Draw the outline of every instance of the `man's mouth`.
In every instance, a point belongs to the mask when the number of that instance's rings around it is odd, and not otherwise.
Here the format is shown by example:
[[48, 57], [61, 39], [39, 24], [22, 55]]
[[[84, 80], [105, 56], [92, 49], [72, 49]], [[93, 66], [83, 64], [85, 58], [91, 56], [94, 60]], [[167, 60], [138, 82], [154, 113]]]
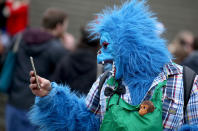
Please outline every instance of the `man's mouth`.
[[99, 62], [99, 64], [103, 64], [103, 65], [108, 63], [113, 64], [113, 60], [109, 60], [111, 59], [107, 60], [106, 60]]

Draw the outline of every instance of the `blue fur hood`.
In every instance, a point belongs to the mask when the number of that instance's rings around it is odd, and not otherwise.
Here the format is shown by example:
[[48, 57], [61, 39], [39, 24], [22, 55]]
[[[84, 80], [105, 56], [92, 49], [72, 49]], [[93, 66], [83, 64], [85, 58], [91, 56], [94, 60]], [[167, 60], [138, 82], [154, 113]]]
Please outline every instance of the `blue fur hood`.
[[[98, 19], [93, 21], [89, 24], [90, 28], [91, 34], [103, 38], [104, 33], [108, 34], [109, 38], [107, 42], [111, 44], [112, 49], [111, 53], [115, 62], [117, 74], [119, 74], [125, 82], [129, 87], [132, 99], [137, 99], [137, 104], [139, 103], [151, 85], [154, 79], [162, 70], [164, 65], [171, 61], [172, 57], [167, 49], [165, 40], [159, 36], [158, 32], [157, 24], [159, 23], [153, 13], [149, 9], [145, 2], [146, 1], [140, 1], [135, 0], [126, 2], [120, 7], [115, 6], [112, 9], [108, 8], [101, 13], [97, 15]], [[139, 98], [136, 98], [138, 93]]]

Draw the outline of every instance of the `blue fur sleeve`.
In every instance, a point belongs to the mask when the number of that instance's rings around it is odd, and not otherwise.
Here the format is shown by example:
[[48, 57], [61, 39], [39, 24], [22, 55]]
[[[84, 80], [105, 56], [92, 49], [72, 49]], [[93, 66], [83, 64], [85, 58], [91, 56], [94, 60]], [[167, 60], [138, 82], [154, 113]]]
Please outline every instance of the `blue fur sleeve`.
[[70, 90], [67, 86], [57, 85], [56, 83], [52, 83], [52, 89], [48, 95], [44, 97], [36, 97], [35, 103], [29, 113], [29, 117], [30, 119], [33, 124], [38, 126], [42, 129], [40, 130], [51, 131], [95, 131], [99, 130], [100, 123], [99, 119], [100, 118], [88, 110], [85, 103], [85, 100], [82, 96], [81, 98], [77, 97], [75, 93], [70, 92]]
[[198, 126], [196, 125], [184, 125], [177, 131], [198, 131]]

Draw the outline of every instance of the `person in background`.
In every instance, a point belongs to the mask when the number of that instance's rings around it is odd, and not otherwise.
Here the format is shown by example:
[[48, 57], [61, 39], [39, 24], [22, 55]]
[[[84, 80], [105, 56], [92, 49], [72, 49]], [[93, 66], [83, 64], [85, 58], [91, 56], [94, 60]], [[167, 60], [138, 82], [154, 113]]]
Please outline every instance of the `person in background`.
[[27, 112], [34, 102], [34, 97], [29, 89], [27, 88], [29, 84], [29, 70], [32, 70], [30, 59], [31, 55], [34, 59], [35, 67], [39, 75], [46, 77], [52, 80], [51, 78], [57, 65], [59, 61], [63, 56], [67, 55], [67, 50], [63, 46], [60, 40], [60, 37], [64, 32], [66, 28], [67, 18], [67, 14], [59, 9], [55, 9], [49, 8], [44, 14], [42, 20], [42, 29], [34, 29], [30, 28], [26, 30], [22, 33], [22, 37], [19, 48], [16, 58], [15, 67], [13, 73], [12, 83], [9, 89], [8, 94], [8, 103], [6, 107], [6, 131], [32, 131], [36, 130], [36, 127], [32, 126], [29, 121], [27, 117]]
[[5, 52], [5, 45], [7, 41], [6, 38], [7, 38], [5, 34], [0, 32], [0, 72], [3, 64], [3, 59], [2, 61], [3, 57], [3, 56]]
[[175, 39], [168, 45], [168, 49], [173, 55], [175, 57], [174, 62], [178, 64], [182, 64], [181, 63], [193, 50], [193, 41], [194, 37], [192, 33], [188, 31], [182, 31], [177, 35], [176, 35]]
[[194, 50], [182, 63], [182, 65], [185, 65], [191, 68], [192, 69], [198, 74], [198, 36], [196, 37], [195, 37], [193, 46]]
[[61, 39], [64, 46], [67, 50], [74, 51], [75, 50], [77, 45], [76, 46], [75, 39], [72, 34], [71, 34], [67, 32], [66, 32], [62, 35]]
[[82, 34], [80, 41], [76, 50], [63, 58], [58, 65], [54, 75], [54, 80], [59, 83], [63, 83], [68, 84], [71, 86], [71, 90], [74, 91], [78, 92], [80, 94], [87, 94], [90, 89], [90, 88], [96, 79], [97, 73], [97, 61], [96, 59], [97, 55], [97, 51], [99, 44], [99, 40], [93, 40], [91, 41], [89, 37], [88, 39], [89, 33], [84, 29], [81, 30], [81, 36]]
[[3, 63], [4, 54], [10, 43], [9, 36], [7, 35], [6, 28], [6, 22], [7, 18], [5, 12], [5, 7], [6, 3], [5, 5], [5, 0], [0, 0], [0, 71]]
[[[3, 39], [2, 41], [1, 33], [0, 35], [0, 59], [1, 61], [1, 58], [4, 52]], [[2, 62], [0, 61], [0, 72], [2, 67]]]
[[28, 12], [29, 4], [29, 0], [6, 0], [6, 9], [5, 7], [4, 13], [7, 17], [6, 28], [6, 30], [11, 37], [12, 37], [18, 33], [24, 31], [28, 25]]
[[77, 45], [76, 45], [74, 36], [71, 34], [67, 32], [68, 25], [69, 23], [69, 19], [67, 19], [65, 26], [66, 26], [65, 29], [65, 31], [61, 34], [60, 39], [62, 43], [65, 48], [66, 49], [70, 51], [74, 51], [75, 50]]
[[3, 30], [5, 30], [6, 22], [6, 16], [4, 15], [5, 1], [6, 0], [0, 0], [0, 28], [1, 32]]

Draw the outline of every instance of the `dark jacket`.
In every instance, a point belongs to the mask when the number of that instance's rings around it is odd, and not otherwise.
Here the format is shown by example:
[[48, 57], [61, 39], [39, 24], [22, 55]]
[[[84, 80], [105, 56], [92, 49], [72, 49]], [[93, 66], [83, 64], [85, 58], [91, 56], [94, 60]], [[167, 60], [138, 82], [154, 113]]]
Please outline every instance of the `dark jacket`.
[[72, 91], [74, 91], [74, 90], [81, 94], [87, 94], [93, 83], [95, 82], [96, 78], [96, 67], [97, 69], [96, 60], [96, 53], [93, 51], [89, 49], [84, 49], [86, 48], [82, 49], [79, 49], [76, 51], [63, 58], [59, 64], [55, 72], [54, 79], [59, 83], [64, 83], [69, 85]]
[[5, 2], [4, 0], [1, 4], [0, 2], [0, 29], [4, 29], [6, 25], [6, 19], [8, 19], [4, 16], [3, 11], [5, 7]]
[[185, 65], [189, 67], [193, 70], [198, 74], [198, 51], [196, 51], [192, 52], [183, 62], [182, 65]]
[[20, 43], [19, 49], [17, 53], [16, 61], [15, 66], [13, 73], [13, 77], [11, 86], [9, 92], [9, 104], [21, 109], [28, 109], [34, 102], [34, 96], [31, 91], [28, 87], [30, 83], [29, 84], [29, 80], [30, 78], [29, 73], [32, 68], [30, 60], [30, 56], [34, 57], [34, 62], [36, 70], [38, 75], [47, 79], [51, 78], [58, 62], [67, 52], [62, 45], [58, 39], [56, 39], [50, 34], [46, 32], [42, 31], [38, 29], [29, 29], [24, 32], [23, 37]]

